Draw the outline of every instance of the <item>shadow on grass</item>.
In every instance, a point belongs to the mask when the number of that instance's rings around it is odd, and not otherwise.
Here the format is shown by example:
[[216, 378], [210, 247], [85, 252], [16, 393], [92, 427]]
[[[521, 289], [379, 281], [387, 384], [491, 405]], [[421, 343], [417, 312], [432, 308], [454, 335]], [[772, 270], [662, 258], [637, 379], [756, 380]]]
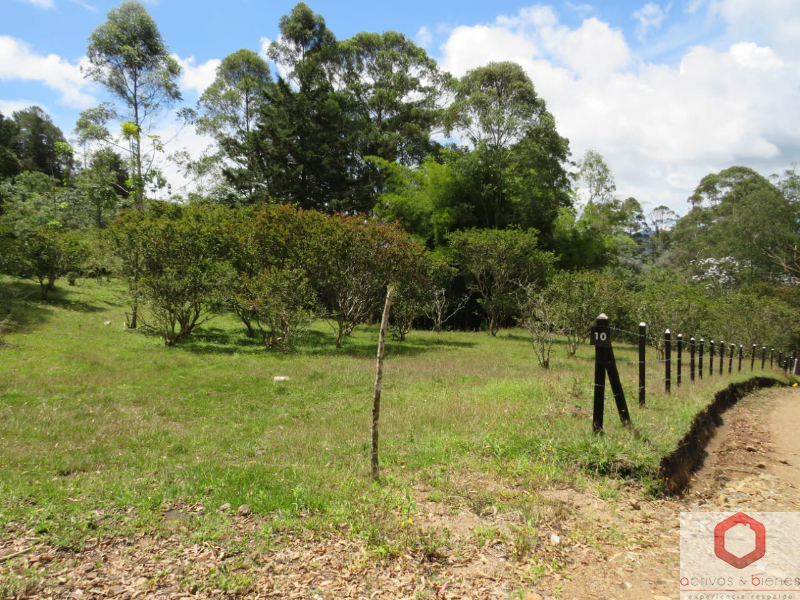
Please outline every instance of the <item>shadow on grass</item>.
[[[42, 302], [46, 305], [54, 306], [75, 312], [92, 313], [104, 312], [106, 309], [99, 305], [90, 303], [70, 297], [70, 293], [67, 287], [59, 286], [48, 292], [48, 299]], [[41, 301], [40, 294], [37, 298]]]
[[[288, 356], [348, 356], [356, 358], [374, 358], [377, 350], [377, 334], [373, 336], [358, 335], [346, 339], [342, 348], [335, 348], [333, 334], [314, 330], [305, 332], [298, 338], [293, 351], [284, 353], [278, 348], [265, 348], [259, 336], [251, 338], [247, 337], [243, 331], [225, 329], [207, 325], [195, 330], [189, 338], [178, 343], [178, 347], [193, 353], [202, 354], [242, 354], [269, 353], [275, 357]], [[402, 342], [389, 338], [386, 345], [386, 356], [415, 356], [444, 347], [455, 347], [462, 348], [473, 347], [475, 343], [429, 338], [415, 338], [413, 331], [406, 340]]]
[[[507, 339], [515, 341], [519, 341], [531, 344], [531, 338], [529, 335], [525, 335], [516, 333], [509, 332], [507, 333], [502, 333], [498, 334], [497, 339]], [[553, 347], [564, 347], [568, 346], [568, 340], [561, 338], [556, 338], [553, 342]]]
[[[377, 350], [377, 328], [373, 328], [374, 335], [366, 336], [362, 334], [355, 337], [349, 337], [344, 340], [342, 348], [335, 348], [333, 334], [317, 331], [306, 332], [295, 350], [297, 354], [313, 356], [349, 356], [357, 358], [375, 358]], [[416, 356], [439, 348], [448, 347], [466, 348], [474, 347], [476, 343], [425, 337], [419, 337], [412, 331], [404, 342], [387, 336], [385, 356]]]
[[[0, 283], [0, 300], [10, 308], [9, 318], [12, 323], [9, 332], [24, 332], [45, 322], [52, 314], [52, 307], [41, 300], [41, 292], [38, 284], [24, 280], [7, 280]], [[6, 308], [4, 305], [3, 310], [5, 315]]]

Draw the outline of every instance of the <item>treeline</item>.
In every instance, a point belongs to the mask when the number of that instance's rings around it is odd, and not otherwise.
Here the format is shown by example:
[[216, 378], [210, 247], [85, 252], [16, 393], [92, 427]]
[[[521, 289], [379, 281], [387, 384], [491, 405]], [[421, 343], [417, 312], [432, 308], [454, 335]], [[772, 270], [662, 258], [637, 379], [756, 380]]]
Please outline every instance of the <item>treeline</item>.
[[[795, 278], [800, 272], [800, 177], [795, 169], [769, 179], [745, 167], [732, 167], [702, 179], [683, 218], [662, 205], [645, 212], [638, 199], [618, 197], [613, 174], [599, 153], [591, 151], [573, 163], [569, 146], [530, 79], [517, 63], [490, 63], [455, 79], [402, 33], [363, 33], [338, 41], [323, 19], [302, 2], [280, 20], [281, 37], [268, 48], [269, 62], [251, 50], [238, 50], [222, 60], [214, 81], [194, 107], [180, 107], [179, 66], [171, 56], [154, 20], [139, 2], [123, 1], [89, 37], [85, 74], [106, 88], [113, 100], [82, 112], [69, 141], [38, 106], [0, 117], [0, 271], [38, 280], [45, 299], [60, 277], [112, 275], [126, 278], [132, 291], [128, 325], [136, 328], [142, 318], [172, 345], [220, 311], [235, 311], [248, 335], [260, 336], [266, 345], [289, 349], [309, 319], [320, 317], [332, 322], [338, 347], [357, 324], [373, 319], [387, 284], [398, 287], [392, 321], [402, 339], [412, 327], [487, 329], [493, 335], [503, 326], [527, 326], [542, 364], [547, 365], [553, 334], [566, 334], [571, 354], [600, 310], [631, 330], [640, 321], [736, 339], [734, 327], [757, 343], [797, 344], [797, 329], [785, 316], [800, 308]], [[190, 193], [170, 189], [161, 169], [168, 143], [153, 133], [154, 122], [176, 107], [181, 118], [214, 141], [201, 159], [173, 155], [198, 188]]]

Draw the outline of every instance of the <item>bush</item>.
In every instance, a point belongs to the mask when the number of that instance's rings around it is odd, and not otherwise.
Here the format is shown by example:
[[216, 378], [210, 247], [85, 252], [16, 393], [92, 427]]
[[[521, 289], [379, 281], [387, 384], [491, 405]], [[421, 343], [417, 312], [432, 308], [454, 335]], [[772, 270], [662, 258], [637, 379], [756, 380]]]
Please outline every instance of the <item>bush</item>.
[[554, 294], [554, 288], [549, 286], [543, 291], [533, 285], [529, 285], [525, 288], [520, 307], [521, 316], [520, 323], [529, 333], [535, 354], [538, 360], [539, 365], [549, 370], [551, 351], [557, 327], [556, 316], [557, 299]]
[[89, 252], [87, 245], [74, 233], [60, 233], [57, 229], [49, 227], [39, 227], [21, 237], [19, 245], [22, 265], [22, 273], [38, 280], [40, 287], [42, 298], [46, 300], [49, 292], [54, 288], [56, 280], [72, 271], [76, 271], [80, 269]]
[[503, 322], [516, 314], [523, 291], [531, 284], [543, 285], [550, 275], [555, 259], [553, 254], [538, 249], [538, 236], [535, 230], [508, 229], [504, 230], [473, 230], [450, 233], [449, 242], [455, 253], [457, 262], [461, 270], [469, 279], [471, 292], [478, 294], [480, 304], [486, 313], [488, 328], [491, 335], [496, 335]]
[[571, 272], [566, 271], [555, 274], [548, 288], [547, 296], [552, 303], [550, 311], [558, 329], [567, 339], [569, 356], [574, 356], [579, 346], [588, 336], [589, 330], [600, 313], [604, 313], [613, 318], [620, 312], [624, 290], [611, 278], [592, 271]]
[[218, 315], [224, 306], [233, 279], [231, 266], [225, 260], [224, 239], [214, 210], [165, 205], [157, 205], [153, 214], [146, 215], [140, 214], [120, 219], [112, 226], [111, 239], [123, 265], [123, 272], [133, 274], [132, 291], [135, 300], [142, 299], [150, 314], [141, 320], [160, 333], [166, 345], [172, 345], [191, 334], [197, 326]]
[[265, 346], [270, 347], [278, 346], [284, 351], [292, 350], [297, 334], [313, 319], [314, 293], [304, 273], [299, 270], [282, 270], [272, 267], [254, 276], [241, 280], [240, 291], [237, 304], [250, 315], [260, 331]]

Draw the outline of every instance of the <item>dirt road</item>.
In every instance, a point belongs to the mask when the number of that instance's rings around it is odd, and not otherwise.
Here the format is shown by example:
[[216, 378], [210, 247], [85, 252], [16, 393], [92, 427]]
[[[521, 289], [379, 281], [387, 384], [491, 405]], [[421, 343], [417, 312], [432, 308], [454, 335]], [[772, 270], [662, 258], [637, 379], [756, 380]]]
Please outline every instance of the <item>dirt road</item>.
[[687, 494], [674, 502], [667, 500], [641, 502], [643, 518], [617, 503], [616, 510], [620, 510], [629, 523], [625, 530], [631, 541], [619, 545], [619, 549], [609, 560], [578, 570], [565, 589], [564, 598], [571, 600], [661, 600], [678, 598], [679, 540], [680, 511], [800, 511], [800, 389], [782, 388], [759, 392], [745, 399], [723, 415], [724, 423], [707, 449], [708, 454], [701, 470], [697, 473]]

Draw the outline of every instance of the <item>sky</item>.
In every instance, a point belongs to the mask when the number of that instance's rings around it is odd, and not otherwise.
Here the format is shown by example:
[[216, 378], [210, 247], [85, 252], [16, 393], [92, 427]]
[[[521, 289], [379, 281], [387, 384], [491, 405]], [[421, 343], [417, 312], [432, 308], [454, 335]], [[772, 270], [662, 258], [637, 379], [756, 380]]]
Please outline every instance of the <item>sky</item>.
[[[489, 62], [511, 60], [522, 65], [557, 121], [558, 131], [569, 139], [574, 161], [590, 149], [600, 152], [613, 172], [619, 197], [636, 196], [647, 212], [663, 204], [682, 215], [688, 211], [687, 199], [704, 175], [735, 165], [746, 165], [765, 175], [783, 172], [800, 160], [800, 0], [700, 0], [530, 3], [517, 1], [407, 0], [400, 2], [309, 0], [305, 3], [322, 15], [338, 39], [345, 39], [360, 31], [400, 31], [424, 47], [443, 69], [457, 76]], [[35, 104], [46, 110], [69, 139], [80, 111], [110, 98], [103, 89], [81, 76], [89, 34], [117, 3], [98, 0], [0, 0], [0, 112], [6, 115]], [[154, 17], [169, 49], [184, 68], [181, 84], [184, 106], [195, 106], [199, 95], [213, 80], [220, 59], [243, 47], [262, 53], [271, 40], [277, 39], [279, 18], [291, 11], [295, 1], [214, 0], [146, 0], [144, 4]], [[211, 142], [185, 127], [168, 146], [169, 153], [184, 148], [196, 156]], [[179, 130], [176, 120], [166, 117], [158, 124], [163, 139], [171, 140]], [[185, 186], [174, 167], [164, 168], [177, 190]]]

